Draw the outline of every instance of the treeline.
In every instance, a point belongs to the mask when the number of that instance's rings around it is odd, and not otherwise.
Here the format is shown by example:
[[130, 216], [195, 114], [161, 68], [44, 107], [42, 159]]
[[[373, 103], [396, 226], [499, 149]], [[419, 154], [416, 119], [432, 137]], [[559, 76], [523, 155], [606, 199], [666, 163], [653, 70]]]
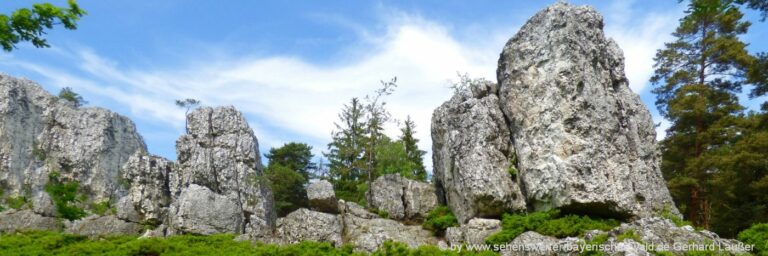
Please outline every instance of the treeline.
[[673, 35], [675, 40], [667, 43], [657, 53], [655, 60], [655, 73], [651, 80], [658, 110], [672, 124], [667, 130], [667, 136], [661, 143], [663, 154], [662, 170], [677, 205], [686, 218], [695, 225], [712, 230], [723, 236], [733, 237], [739, 232], [757, 223], [768, 222], [768, 115], [768, 103], [763, 102], [760, 110], [752, 110], [739, 103], [739, 96], [746, 87], [751, 98], [763, 97], [768, 91], [768, 53], [751, 54], [747, 49], [748, 43], [741, 40], [752, 24], [745, 20], [741, 8], [751, 8], [761, 11], [763, 23], [768, 12], [768, 1], [760, 0], [745, 1], [709, 0], [692, 0]]
[[416, 127], [409, 115], [400, 126], [400, 135], [396, 138], [391, 138], [384, 133], [384, 124], [391, 122], [400, 123], [387, 111], [385, 97], [391, 94], [397, 86], [395, 77], [389, 81], [382, 81], [382, 87], [364, 98], [353, 98], [343, 108], [335, 125], [336, 129], [332, 134], [332, 139], [323, 155], [328, 163], [313, 163], [312, 147], [306, 144], [292, 142], [277, 148], [273, 148], [264, 156], [270, 160], [265, 172], [274, 192], [278, 215], [283, 216], [299, 208], [308, 206], [305, 187], [310, 180], [320, 178], [329, 180], [333, 185], [338, 198], [366, 205], [365, 193], [368, 189], [368, 184], [381, 175], [396, 173], [413, 180], [427, 181], [428, 175], [422, 159], [426, 152], [417, 146], [419, 140], [415, 138]]

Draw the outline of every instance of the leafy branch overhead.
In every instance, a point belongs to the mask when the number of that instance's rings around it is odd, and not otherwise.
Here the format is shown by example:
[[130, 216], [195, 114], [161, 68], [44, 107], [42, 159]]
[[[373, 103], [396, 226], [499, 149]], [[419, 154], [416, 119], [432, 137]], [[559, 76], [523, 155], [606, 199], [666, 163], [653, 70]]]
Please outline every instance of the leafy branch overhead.
[[35, 4], [30, 8], [23, 8], [16, 10], [9, 15], [0, 14], [0, 44], [5, 52], [9, 52], [16, 48], [16, 45], [21, 42], [31, 42], [34, 46], [39, 48], [50, 47], [47, 41], [44, 37], [47, 29], [51, 29], [56, 25], [60, 25], [69, 30], [73, 30], [77, 28], [77, 22], [86, 12], [78, 6], [75, 0], [68, 0], [68, 7], [58, 7], [49, 3], [41, 3]]

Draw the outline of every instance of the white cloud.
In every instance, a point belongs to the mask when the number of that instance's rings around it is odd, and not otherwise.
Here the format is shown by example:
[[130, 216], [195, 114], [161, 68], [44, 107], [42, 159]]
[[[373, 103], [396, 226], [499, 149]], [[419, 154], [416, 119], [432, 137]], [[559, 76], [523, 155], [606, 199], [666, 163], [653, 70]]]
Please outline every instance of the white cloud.
[[[122, 67], [118, 60], [108, 60], [89, 50], [77, 50], [71, 55], [80, 75], [74, 75], [53, 67], [16, 61], [17, 65], [45, 76], [55, 86], [68, 85], [111, 100], [129, 109], [131, 117], [164, 123], [180, 132], [183, 128], [183, 111], [172, 105], [175, 99], [192, 97], [199, 99], [206, 105], [232, 105], [259, 120], [249, 120], [264, 149], [296, 140], [323, 142], [329, 141], [339, 109], [353, 97], [362, 97], [380, 87], [379, 81], [398, 76], [398, 86], [394, 94], [387, 98], [389, 109], [396, 118], [403, 119], [409, 114], [415, 122], [421, 148], [431, 152], [430, 123], [432, 111], [451, 96], [447, 81], [455, 78], [457, 72], [466, 72], [474, 76], [495, 80], [496, 58], [509, 36], [510, 23], [484, 31], [487, 37], [481, 42], [461, 42], [442, 25], [414, 16], [400, 14], [387, 21], [386, 33], [378, 37], [371, 37], [377, 34], [356, 28], [365, 48], [354, 52], [368, 52], [338, 65], [319, 65], [292, 56], [275, 56], [259, 58], [239, 57], [208, 59], [170, 70], [162, 70], [140, 67]], [[617, 22], [606, 20], [608, 35], [614, 37], [627, 55], [627, 73], [635, 91], [639, 93], [650, 72], [653, 53], [666, 38], [669, 17], [650, 14], [636, 17], [643, 21], [634, 26], [625, 21]], [[397, 136], [399, 131], [393, 124], [387, 128], [388, 135]], [[317, 143], [314, 147], [317, 154], [326, 147]], [[425, 157], [425, 164], [431, 167], [431, 153]], [[282, 135], [287, 133], [302, 136], [287, 138]]]

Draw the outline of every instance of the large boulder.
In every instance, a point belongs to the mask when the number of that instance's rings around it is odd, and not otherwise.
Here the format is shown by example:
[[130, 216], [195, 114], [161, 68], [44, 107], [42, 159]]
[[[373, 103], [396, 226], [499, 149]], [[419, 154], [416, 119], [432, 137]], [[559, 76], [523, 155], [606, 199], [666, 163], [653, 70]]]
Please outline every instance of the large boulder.
[[416, 181], [401, 177], [399, 174], [389, 174], [379, 177], [371, 183], [368, 193], [368, 202], [370, 207], [387, 212], [389, 218], [400, 220], [421, 220], [426, 217], [427, 213], [438, 205], [438, 201], [435, 189], [431, 184]]
[[136, 223], [123, 221], [112, 215], [98, 216], [93, 215], [82, 219], [71, 222], [68, 222], [65, 231], [67, 233], [95, 238], [100, 237], [123, 235], [130, 235], [128, 236], [138, 235], [142, 229], [141, 225]]
[[22, 210], [18, 211], [13, 209], [0, 212], [0, 232], [6, 233], [11, 232], [27, 230], [38, 230], [61, 231], [64, 227], [63, 223], [60, 220], [53, 217], [48, 217], [37, 214], [30, 210]]
[[221, 233], [243, 233], [243, 228], [244, 216], [236, 198], [226, 196], [218, 194], [205, 187], [193, 184], [188, 187], [184, 188], [177, 200], [171, 208], [172, 216], [169, 222], [175, 233], [186, 233], [207, 235]]
[[333, 186], [329, 181], [325, 180], [320, 180], [311, 184], [307, 188], [307, 195], [309, 202], [310, 206], [314, 209], [322, 212], [331, 213], [339, 213], [339, 204], [335, 195], [334, 191]]
[[[264, 178], [257, 140], [242, 114], [232, 107], [206, 107], [196, 109], [187, 115], [187, 134], [181, 136], [177, 141], [178, 164], [176, 170], [170, 174], [170, 183], [171, 197], [176, 211], [183, 210], [181, 196], [186, 189], [194, 185], [207, 188], [214, 198], [225, 197], [227, 202], [233, 202], [239, 215], [235, 218], [243, 222], [235, 226], [227, 225], [226, 230], [243, 225], [244, 229], [230, 230], [237, 233], [248, 232], [257, 236], [273, 230], [275, 225], [276, 217], [272, 192]], [[171, 217], [177, 220], [184, 217], [178, 215]], [[226, 214], [230, 213], [227, 207]]]
[[485, 239], [490, 236], [500, 231], [501, 231], [501, 221], [494, 219], [488, 219], [472, 218], [468, 223], [458, 227], [449, 227], [446, 231], [446, 239], [451, 246], [458, 246], [463, 244], [472, 245], [480, 245], [485, 244]]
[[569, 211], [618, 217], [649, 216], [673, 204], [659, 168], [660, 155], [655, 142], [656, 134], [651, 115], [638, 96], [629, 87], [624, 71], [624, 59], [622, 51], [614, 41], [605, 37], [603, 30], [603, 18], [595, 9], [585, 6], [575, 6], [560, 2], [541, 11], [529, 20], [514, 37], [507, 42], [501, 55], [497, 72], [500, 104], [508, 123], [517, 157], [521, 186], [531, 207], [536, 210], [562, 208]]
[[497, 216], [503, 211], [560, 209], [566, 212], [608, 216], [621, 219], [651, 216], [667, 207], [673, 214], [677, 213], [659, 169], [660, 156], [655, 141], [655, 128], [649, 112], [629, 87], [624, 72], [623, 54], [614, 41], [604, 36], [602, 17], [591, 7], [575, 6], [559, 2], [537, 13], [507, 43], [501, 55], [497, 72], [498, 86], [490, 82], [474, 81], [469, 88], [459, 90], [453, 98], [434, 111], [432, 126], [434, 171], [437, 185], [442, 191], [448, 204], [463, 224], [472, 217]]
[[[49, 204], [48, 198], [40, 196], [51, 172], [58, 172], [64, 181], [77, 181], [87, 200], [83, 205], [93, 202], [116, 201], [122, 192], [118, 183], [120, 170], [129, 157], [138, 151], [145, 151], [146, 147], [133, 122], [127, 118], [107, 110], [94, 107], [77, 107], [73, 103], [51, 95], [37, 84], [28, 80], [14, 78], [0, 73], [0, 186], [7, 196], [22, 196], [30, 199], [34, 198], [33, 203]], [[36, 211], [49, 215], [50, 206], [35, 206]]]
[[327, 242], [338, 247], [343, 244], [342, 237], [343, 228], [339, 216], [332, 214], [313, 211], [303, 208], [301, 208], [287, 215], [286, 217], [278, 219], [275, 234], [279, 243], [285, 243], [287, 244], [298, 243], [302, 241], [308, 241]]
[[353, 215], [342, 215], [346, 241], [360, 250], [370, 252], [374, 251], [387, 241], [392, 241], [402, 243], [414, 248], [424, 245], [438, 245], [438, 239], [433, 236], [431, 232], [424, 229], [419, 225], [406, 225], [394, 220], [378, 218], [371, 219], [358, 217]]
[[516, 179], [509, 170], [515, 168], [513, 160], [515, 154], [510, 135], [509, 128], [500, 109], [497, 94], [498, 88], [492, 82], [480, 81], [467, 90], [462, 90], [434, 111], [432, 118], [433, 159], [435, 184], [443, 198], [461, 223], [465, 223], [470, 219], [476, 217], [499, 217], [505, 212], [526, 210], [525, 200]]

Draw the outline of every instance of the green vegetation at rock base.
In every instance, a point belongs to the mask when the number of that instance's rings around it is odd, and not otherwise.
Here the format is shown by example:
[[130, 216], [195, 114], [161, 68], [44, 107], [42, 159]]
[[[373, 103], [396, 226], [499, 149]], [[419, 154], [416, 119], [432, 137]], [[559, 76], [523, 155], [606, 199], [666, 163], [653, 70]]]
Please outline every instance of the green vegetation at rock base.
[[511, 241], [519, 235], [527, 231], [534, 231], [543, 235], [556, 237], [560, 238], [582, 236], [587, 230], [598, 230], [607, 231], [619, 225], [619, 221], [612, 219], [606, 219], [592, 218], [588, 216], [582, 216], [569, 214], [564, 216], [557, 210], [542, 212], [537, 212], [526, 214], [504, 214], [502, 221], [502, 231], [492, 235], [486, 239], [486, 243], [491, 244], [505, 244]]
[[86, 216], [86, 211], [80, 208], [75, 204], [82, 200], [78, 197], [79, 183], [75, 181], [69, 182], [62, 182], [60, 179], [60, 174], [57, 172], [52, 172], [49, 176], [49, 181], [44, 190], [48, 193], [52, 200], [60, 217], [70, 220], [75, 220]]
[[437, 236], [442, 236], [445, 234], [445, 230], [449, 227], [453, 227], [460, 226], [457, 219], [448, 206], [439, 206], [428, 213], [424, 222], [422, 226], [426, 229], [431, 231]]
[[[222, 234], [207, 236], [182, 235], [165, 238], [155, 238], [139, 239], [133, 236], [118, 236], [92, 240], [85, 237], [45, 231], [34, 231], [0, 235], [0, 255], [152, 255], [193, 255], [197, 256], [210, 255], [263, 255], [276, 256], [289, 255], [293, 256], [308, 255], [369, 255], [366, 253], [354, 252], [352, 246], [345, 246], [337, 248], [328, 243], [311, 242], [307, 241], [290, 245], [258, 244], [254, 245], [247, 241], [234, 241], [235, 235], [227, 234]], [[392, 242], [385, 242], [380, 248], [371, 255], [393, 255], [397, 256], [416, 255], [455, 255], [497, 255], [492, 252], [450, 251], [442, 250], [434, 246], [424, 246], [413, 249], [403, 244]]]

